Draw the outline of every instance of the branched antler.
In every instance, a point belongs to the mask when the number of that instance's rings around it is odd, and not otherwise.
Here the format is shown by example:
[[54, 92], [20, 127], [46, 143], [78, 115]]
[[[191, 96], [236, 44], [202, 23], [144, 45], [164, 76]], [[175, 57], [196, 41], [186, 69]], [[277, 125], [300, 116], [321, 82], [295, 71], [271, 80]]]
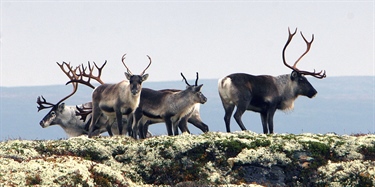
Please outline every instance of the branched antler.
[[[75, 83], [73, 85], [73, 91], [68, 95], [63, 98], [55, 104], [46, 101], [46, 99], [42, 96], [37, 98], [37, 104], [40, 105], [36, 108], [38, 108], [38, 112], [41, 110], [48, 108], [53, 108], [51, 107], [57, 106], [64, 101], [70, 97], [77, 91], [78, 85], [79, 84]], [[67, 75], [70, 80], [74, 80], [77, 79], [76, 70], [77, 72], [78, 66], [77, 68], [73, 70], [73, 69], [70, 65], [70, 63], [62, 62], [64, 63], [60, 64], [57, 62], [58, 65], [63, 72]]]
[[88, 115], [92, 113], [92, 103], [90, 102], [91, 103], [82, 104], [80, 107], [76, 105], [76, 110], [77, 108], [76, 115], [77, 116], [81, 116], [81, 118], [79, 118], [85, 122], [87, 118]]
[[40, 105], [36, 108], [38, 108], [38, 112], [41, 110], [48, 108], [51, 108], [55, 106], [55, 104], [47, 102], [46, 103], [46, 99], [42, 96], [38, 96], [37, 100], [37, 104]]
[[288, 29], [288, 33], [289, 33], [287, 42], [286, 43], [283, 49], [282, 56], [284, 65], [291, 69], [293, 69], [292, 70], [304, 75], [310, 75], [317, 78], [321, 79], [327, 76], [326, 75], [325, 69], [324, 71], [316, 72], [314, 69], [314, 72], [304, 71], [299, 70], [297, 67], [298, 62], [308, 53], [311, 47], [311, 45], [314, 40], [314, 35], [312, 35], [312, 38], [310, 42], [306, 40], [306, 39], [302, 33], [303, 32], [300, 32], [302, 37], [304, 40], [307, 46], [306, 50], [297, 60], [292, 67], [288, 64], [287, 64], [285, 57], [285, 52], [287, 47], [291, 41], [293, 37], [296, 33], [297, 31], [297, 27], [294, 32], [295, 33], [291, 33], [289, 27]]
[[[88, 67], [84, 67], [83, 63], [82, 65], [78, 67], [79, 72], [80, 73], [76, 74], [77, 78], [73, 80], [68, 81], [66, 84], [75, 83], [80, 83], [90, 87], [90, 88], [94, 89], [96, 87], [90, 82], [92, 78], [93, 79], [97, 81], [98, 83], [103, 84], [105, 83], [101, 80], [102, 71], [107, 62], [106, 60], [105, 62], [100, 68], [94, 61], [94, 65], [93, 67], [88, 61]], [[96, 76], [93, 75], [94, 67], [95, 66], [98, 72], [98, 75]], [[86, 71], [88, 68], [88, 74]], [[87, 80], [84, 80], [84, 78], [87, 78]]]
[[[77, 69], [80, 69], [77, 67], [73, 70], [74, 69], [70, 66], [70, 62], [68, 65], [66, 62], [64, 62], [61, 64], [60, 64], [57, 62], [58, 65], [63, 72], [67, 75], [70, 80], [74, 80], [77, 79], [78, 76], [76, 74]], [[56, 106], [57, 105], [64, 101], [70, 97], [77, 91], [78, 87], [78, 83], [74, 83], [73, 85], [73, 89], [72, 93], [62, 99], [58, 102], [57, 102]], [[69, 69], [67, 70], [65, 70], [64, 65]]]
[[[130, 75], [134, 75], [133, 74], [130, 70], [126, 65], [125, 60], [126, 52], [122, 57], [122, 62], [126, 69], [127, 69], [127, 73], [129, 73]], [[140, 75], [142, 75], [140, 76], [144, 75], [145, 71], [149, 68], [152, 62], [151, 58], [148, 54], [147, 56], [150, 62], [149, 63], [147, 67], [142, 71]]]

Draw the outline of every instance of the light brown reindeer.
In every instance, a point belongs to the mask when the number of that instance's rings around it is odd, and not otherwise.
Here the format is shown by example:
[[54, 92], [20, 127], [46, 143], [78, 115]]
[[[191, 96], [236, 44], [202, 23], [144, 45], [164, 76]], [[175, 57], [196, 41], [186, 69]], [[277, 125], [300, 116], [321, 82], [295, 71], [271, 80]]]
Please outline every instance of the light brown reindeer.
[[225, 112], [224, 120], [226, 125], [227, 132], [230, 132], [230, 119], [233, 111], [236, 105], [237, 109], [234, 114], [234, 118], [242, 130], [246, 130], [246, 129], [241, 119], [241, 117], [246, 110], [249, 110], [260, 113], [264, 133], [273, 133], [273, 118], [274, 114], [277, 109], [284, 110], [293, 108], [295, 99], [300, 95], [312, 98], [318, 93], [305, 77], [304, 75], [309, 75], [321, 79], [327, 76], [326, 75], [325, 71], [315, 72], [302, 71], [297, 68], [297, 64], [304, 55], [307, 54], [314, 39], [314, 35], [312, 35], [312, 39], [309, 43], [301, 33], [302, 36], [307, 45], [307, 49], [296, 61], [293, 66], [288, 65], [285, 59], [285, 50], [291, 41], [297, 30], [293, 33], [291, 33], [288, 27], [289, 36], [282, 52], [282, 56], [284, 65], [292, 70], [291, 74], [282, 75], [275, 77], [268, 75], [264, 75], [256, 76], [243, 73], [237, 73], [226, 76], [218, 81], [218, 90]]
[[[142, 89], [142, 82], [148, 79], [148, 74], [144, 73], [148, 69], [152, 62], [151, 58], [148, 56], [150, 62], [146, 68], [142, 71], [140, 75], [134, 75], [126, 65], [125, 62], [125, 58], [126, 54], [124, 54], [122, 58], [122, 62], [127, 70], [125, 73], [126, 80], [124, 80], [116, 84], [103, 84], [96, 87], [92, 94], [92, 120], [89, 129], [89, 137], [92, 137], [94, 130], [100, 129], [101, 125], [97, 125], [101, 115], [105, 115], [108, 119], [107, 125], [111, 126], [116, 119], [118, 124], [119, 134], [121, 135], [123, 130], [122, 121], [123, 115], [133, 115], [134, 110], [138, 107], [140, 98], [140, 94]], [[106, 128], [108, 129], [111, 127]]]

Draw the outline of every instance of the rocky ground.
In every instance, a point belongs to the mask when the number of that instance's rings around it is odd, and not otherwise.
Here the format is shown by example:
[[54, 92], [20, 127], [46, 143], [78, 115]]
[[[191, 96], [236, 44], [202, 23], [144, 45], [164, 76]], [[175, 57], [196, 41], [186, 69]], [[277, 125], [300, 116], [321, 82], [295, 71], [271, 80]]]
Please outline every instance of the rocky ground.
[[341, 136], [333, 134], [283, 134], [265, 135], [245, 131], [232, 133], [211, 132], [200, 135], [158, 136], [142, 140], [134, 140], [128, 137], [99, 137], [90, 139], [86, 137], [71, 138], [66, 140], [11, 140], [0, 142], [0, 186], [23, 186], [28, 185], [51, 186], [222, 186], [375, 186], [375, 135], [361, 135]]

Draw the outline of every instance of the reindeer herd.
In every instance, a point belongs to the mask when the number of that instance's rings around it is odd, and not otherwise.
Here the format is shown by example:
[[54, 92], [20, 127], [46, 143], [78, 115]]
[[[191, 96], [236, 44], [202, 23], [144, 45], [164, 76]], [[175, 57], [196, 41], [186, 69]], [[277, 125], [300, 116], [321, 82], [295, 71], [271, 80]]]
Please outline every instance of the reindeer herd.
[[[200, 105], [208, 101], [201, 91], [203, 85], [198, 85], [199, 76], [197, 72], [194, 86], [190, 84], [182, 73], [180, 73], [187, 86], [185, 90], [170, 89], [156, 90], [142, 87], [142, 83], [147, 80], [149, 74], [145, 73], [152, 63], [151, 57], [147, 56], [149, 60], [147, 67], [138, 75], [132, 73], [125, 62], [126, 53], [122, 57], [122, 63], [126, 69], [125, 79], [115, 84], [106, 84], [101, 79], [102, 71], [107, 62], [105, 62], [100, 68], [95, 62], [93, 66], [89, 61], [87, 68], [82, 64], [74, 68], [68, 63], [57, 64], [69, 80], [66, 84], [72, 84], [74, 91], [55, 104], [49, 102], [42, 96], [37, 98], [38, 110], [51, 108], [45, 117], [39, 123], [44, 128], [53, 125], [60, 125], [70, 137], [84, 135], [92, 137], [108, 131], [109, 136], [127, 134], [136, 139], [149, 137], [148, 126], [157, 123], [165, 123], [169, 135], [178, 135], [179, 131], [190, 133], [187, 126], [188, 122], [205, 132], [209, 132], [209, 127], [202, 122], [199, 111]], [[302, 57], [308, 53], [314, 38], [313, 34], [311, 41], [307, 41], [301, 31], [301, 35], [307, 46], [306, 50], [292, 66], [287, 63], [285, 57], [285, 52], [297, 30], [292, 34], [288, 28], [289, 37], [282, 51], [282, 57], [284, 65], [292, 70], [291, 74], [282, 75], [275, 77], [268, 75], [262, 75], [256, 76], [243, 73], [233, 73], [218, 80], [218, 92], [225, 111], [224, 120], [227, 132], [230, 132], [230, 119], [235, 108], [234, 118], [242, 130], [246, 130], [241, 118], [246, 109], [260, 114], [264, 134], [273, 133], [273, 117], [277, 109], [286, 110], [293, 108], [295, 99], [299, 96], [313, 97], [318, 93], [304, 76], [308, 75], [321, 79], [326, 77], [325, 71], [313, 72], [298, 70], [297, 65]], [[75, 94], [80, 84], [94, 88], [90, 102], [74, 106], [65, 106], [64, 101]], [[100, 85], [96, 88], [90, 81], [96, 80]], [[98, 71], [98, 75], [93, 75], [94, 70]]]

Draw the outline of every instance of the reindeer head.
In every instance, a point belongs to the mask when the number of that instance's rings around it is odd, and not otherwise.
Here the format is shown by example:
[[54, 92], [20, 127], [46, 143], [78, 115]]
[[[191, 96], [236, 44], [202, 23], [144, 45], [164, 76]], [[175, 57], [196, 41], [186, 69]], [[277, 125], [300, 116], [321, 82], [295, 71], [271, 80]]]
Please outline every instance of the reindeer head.
[[134, 95], [138, 95], [140, 92], [142, 88], [141, 86], [143, 81], [147, 80], [147, 79], [149, 75], [144, 72], [148, 69], [152, 62], [151, 58], [147, 55], [147, 58], [148, 56], [150, 62], [149, 63], [147, 67], [142, 71], [140, 75], [134, 75], [126, 65], [125, 62], [125, 58], [126, 54], [124, 54], [122, 58], [122, 62], [123, 64], [127, 70], [127, 72], [125, 72], [125, 76], [128, 81], [129, 81], [130, 85], [131, 93]]
[[292, 69], [292, 74], [291, 72], [290, 78], [295, 89], [297, 95], [304, 95], [310, 98], [314, 97], [317, 93], [315, 89], [306, 78], [304, 75], [310, 75], [316, 78], [317, 78], [321, 79], [326, 77], [326, 72], [322, 70], [323, 71], [317, 72], [312, 72], [304, 71], [300, 70], [296, 67], [301, 58], [309, 52], [311, 45], [314, 39], [314, 35], [312, 35], [312, 39], [309, 43], [300, 31], [302, 37], [306, 43], [307, 47], [306, 51], [300, 56], [294, 64], [293, 66], [288, 65], [285, 59], [285, 52], [287, 47], [291, 41], [294, 35], [296, 34], [297, 28], [296, 28], [294, 33], [291, 33], [289, 27], [288, 30], [289, 34], [288, 39], [283, 49], [282, 56], [284, 65], [291, 69]]
[[187, 81], [182, 72], [181, 75], [183, 78], [183, 79], [187, 85], [186, 90], [187, 90], [194, 95], [193, 99], [194, 99], [196, 103], [198, 103], [205, 104], [203, 103], [207, 102], [207, 98], [201, 93], [201, 89], [203, 85], [204, 84], [198, 85], [198, 71], [196, 74], [196, 78], [195, 85], [190, 85]]
[[[40, 121], [40, 125], [44, 128], [55, 124], [61, 124], [61, 120], [63, 120], [60, 116], [61, 114], [62, 116], [65, 111], [65, 104], [62, 102], [64, 101], [70, 97], [76, 92], [78, 87], [78, 83], [73, 83], [73, 91], [68, 95], [59, 101], [55, 104], [46, 101], [46, 99], [42, 96], [37, 98], [38, 109], [38, 113], [39, 111], [47, 108], [51, 108], [51, 109], [45, 117]], [[77, 68], [74, 71], [71, 66], [65, 62], [61, 64], [57, 63], [64, 73], [72, 80], [77, 78], [76, 74]], [[64, 70], [64, 64], [68, 69], [69, 70]]]

